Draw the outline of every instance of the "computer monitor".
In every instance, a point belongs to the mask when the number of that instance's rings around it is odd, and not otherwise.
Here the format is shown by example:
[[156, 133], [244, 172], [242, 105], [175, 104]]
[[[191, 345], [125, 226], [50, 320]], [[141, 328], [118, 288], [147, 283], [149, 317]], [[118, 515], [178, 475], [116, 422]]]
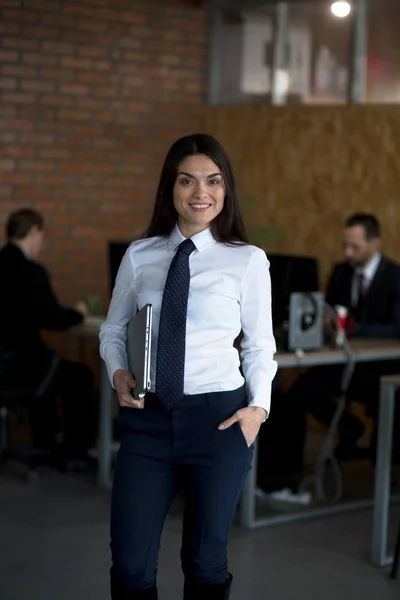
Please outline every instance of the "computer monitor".
[[110, 295], [111, 297], [115, 282], [116, 278], [122, 259], [130, 244], [130, 242], [118, 241], [110, 241], [108, 244], [108, 257], [109, 279], [109, 287]]
[[318, 259], [311, 257], [295, 256], [279, 254], [267, 253], [268, 259], [270, 262], [270, 270], [272, 290], [272, 311], [274, 328], [279, 329], [288, 320], [289, 316], [290, 297], [293, 292], [314, 292], [319, 291]]

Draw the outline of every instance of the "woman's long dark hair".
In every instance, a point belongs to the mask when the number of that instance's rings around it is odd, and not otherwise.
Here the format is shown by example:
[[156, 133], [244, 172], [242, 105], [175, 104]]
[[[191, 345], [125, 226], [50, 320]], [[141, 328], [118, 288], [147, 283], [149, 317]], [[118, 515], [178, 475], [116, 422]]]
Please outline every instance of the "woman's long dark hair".
[[226, 192], [223, 209], [210, 225], [213, 236], [218, 242], [229, 244], [249, 244], [239, 204], [233, 171], [229, 157], [219, 142], [210, 135], [202, 134], [194, 134], [181, 138], [174, 143], [167, 154], [162, 170], [153, 213], [149, 227], [143, 237], [168, 236], [173, 230], [179, 217], [173, 202], [173, 190], [178, 173], [179, 166], [186, 157], [200, 154], [208, 156], [218, 167], [222, 173]]

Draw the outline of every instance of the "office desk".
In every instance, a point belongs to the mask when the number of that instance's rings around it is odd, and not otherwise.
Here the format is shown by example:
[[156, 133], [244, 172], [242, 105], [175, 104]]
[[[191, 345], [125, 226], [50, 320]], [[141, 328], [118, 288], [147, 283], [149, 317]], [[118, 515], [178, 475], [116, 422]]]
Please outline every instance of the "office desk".
[[[256, 446], [253, 467], [247, 479], [240, 503], [240, 520], [243, 527], [251, 529], [259, 527], [308, 519], [314, 517], [335, 514], [368, 508], [373, 505], [373, 499], [368, 499], [331, 505], [312, 507], [288, 514], [279, 514], [265, 518], [256, 518], [256, 472], [257, 448]], [[120, 444], [113, 442], [113, 413], [116, 407], [115, 394], [110, 384], [104, 362], [102, 360], [101, 369], [100, 400], [99, 452], [98, 485], [105, 488], [111, 488], [111, 464]], [[287, 368], [320, 366], [325, 365], [346, 364], [346, 355], [342, 349], [323, 349], [318, 351], [301, 354], [278, 352], [275, 357], [280, 369]], [[400, 342], [393, 340], [382, 340], [360, 339], [352, 341], [351, 345], [354, 352], [356, 362], [367, 362], [400, 359]], [[73, 334], [83, 339], [89, 339], [98, 338], [99, 330], [99, 324], [85, 325], [74, 328]], [[389, 439], [390, 419], [385, 419], [380, 423], [378, 446], [382, 448], [384, 438]], [[377, 526], [378, 530], [374, 537], [381, 537], [380, 529], [384, 527], [382, 518]], [[385, 464], [385, 474], [391, 467]], [[395, 496], [393, 501], [400, 501], [400, 496]]]
[[[373, 498], [369, 499], [312, 507], [288, 514], [280, 514], [258, 519], [256, 513], [256, 462], [254, 462], [253, 467], [248, 476], [241, 499], [240, 518], [242, 526], [250, 529], [303, 520], [314, 517], [337, 514], [368, 508], [373, 505]], [[400, 359], [400, 342], [393, 340], [363, 339], [354, 339], [351, 343], [356, 363]], [[347, 359], [343, 349], [321, 349], [321, 350], [300, 355], [292, 353], [277, 353], [276, 359], [280, 368], [306, 367], [341, 364], [345, 364]], [[388, 428], [394, 424], [385, 419], [384, 425], [380, 427], [378, 445], [382, 444], [381, 440], [388, 435]], [[395, 496], [392, 500], [400, 502], [400, 496]], [[257, 461], [257, 452], [253, 460]], [[390, 467], [386, 464], [386, 470]]]

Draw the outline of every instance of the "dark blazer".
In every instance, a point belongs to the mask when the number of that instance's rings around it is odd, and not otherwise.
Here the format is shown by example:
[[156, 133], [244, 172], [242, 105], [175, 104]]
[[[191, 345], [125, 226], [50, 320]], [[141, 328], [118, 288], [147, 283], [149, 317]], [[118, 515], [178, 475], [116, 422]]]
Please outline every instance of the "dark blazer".
[[52, 289], [48, 273], [44, 267], [37, 263], [28, 259], [15, 244], [7, 244], [0, 251], [0, 373], [18, 372], [21, 377], [24, 373], [31, 379], [32, 385], [40, 384], [49, 372], [54, 358], [54, 352], [46, 345], [41, 336], [41, 330], [49, 330], [62, 331], [80, 323], [84, 319], [78, 311], [61, 306]]
[[[389, 338], [400, 338], [400, 266], [387, 258], [382, 257], [374, 277], [370, 285], [364, 303], [363, 316], [361, 321], [355, 323], [354, 335], [362, 337]], [[351, 302], [352, 282], [354, 270], [348, 263], [339, 263], [334, 268], [327, 289], [327, 302], [332, 306], [339, 305], [346, 306], [352, 312]]]

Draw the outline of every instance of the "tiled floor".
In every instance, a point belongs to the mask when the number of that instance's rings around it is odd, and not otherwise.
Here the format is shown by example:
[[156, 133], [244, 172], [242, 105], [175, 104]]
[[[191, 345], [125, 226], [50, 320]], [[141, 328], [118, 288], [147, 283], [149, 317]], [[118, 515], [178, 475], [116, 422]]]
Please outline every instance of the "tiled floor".
[[[30, 486], [8, 475], [0, 474], [0, 600], [106, 600], [108, 596], [108, 526], [109, 494], [98, 490], [91, 479], [75, 476], [64, 477], [53, 472], [45, 472], [37, 486]], [[353, 600], [358, 597], [364, 600], [395, 600], [400, 598], [400, 582], [391, 582], [386, 571], [377, 570], [369, 564], [371, 512], [355, 514], [248, 532], [233, 527], [230, 550], [231, 562], [230, 567], [235, 576], [232, 600]], [[172, 515], [166, 525], [161, 557], [159, 586], [161, 600], [180, 600], [182, 581], [179, 566], [180, 521], [177, 514]], [[391, 516], [392, 538], [400, 516], [400, 509], [394, 509]]]

